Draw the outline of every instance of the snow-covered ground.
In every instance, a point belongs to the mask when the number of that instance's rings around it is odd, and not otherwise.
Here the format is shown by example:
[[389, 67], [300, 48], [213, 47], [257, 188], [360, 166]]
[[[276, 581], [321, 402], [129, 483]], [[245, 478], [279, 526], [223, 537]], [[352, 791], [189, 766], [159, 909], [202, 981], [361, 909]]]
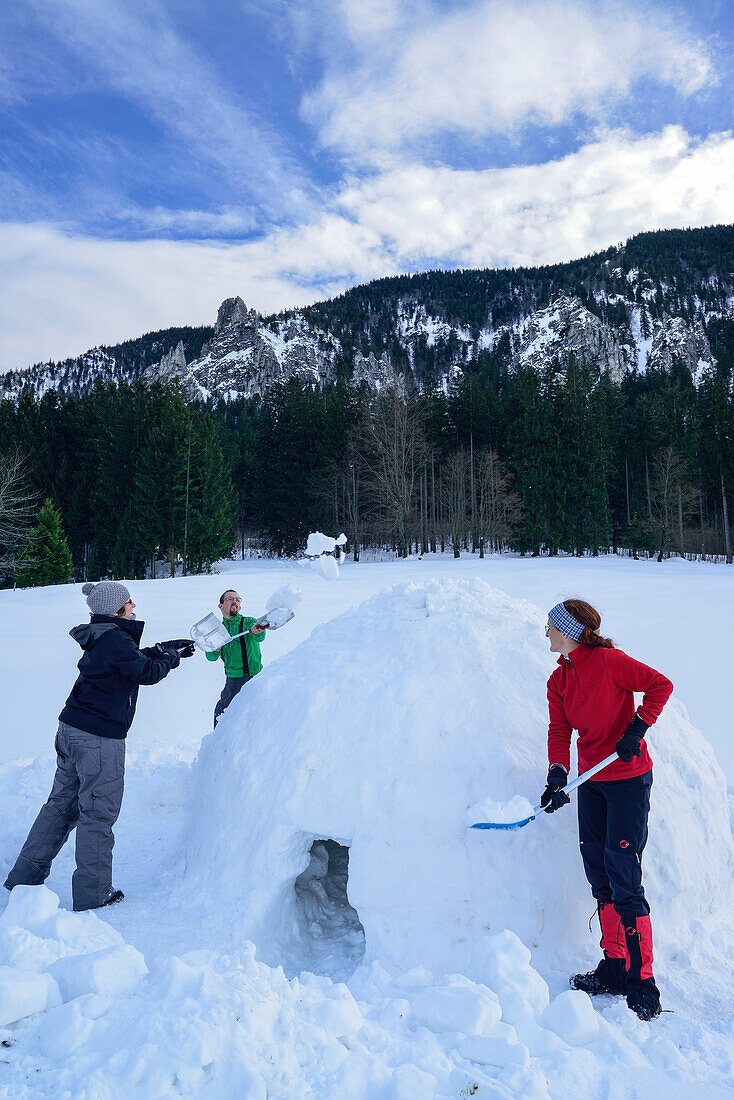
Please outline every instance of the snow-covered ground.
[[[343, 565], [336, 581], [311, 566], [263, 561], [220, 563], [221, 576], [130, 583], [148, 643], [181, 635], [216, 604], [225, 585], [238, 587], [246, 614], [261, 614], [275, 591], [297, 585], [302, 595], [293, 622], [264, 639], [264, 672], [238, 696], [212, 736], [207, 737], [224, 670], [197, 654], [155, 688], [143, 689], [128, 746], [126, 794], [116, 832], [115, 883], [127, 893], [121, 906], [95, 914], [70, 914], [71, 847], [60, 854], [46, 888], [0, 893], [0, 1097], [138, 1098], [171, 1097], [422, 1100], [470, 1097], [734, 1096], [734, 991], [731, 980], [733, 847], [722, 765], [734, 782], [729, 635], [734, 616], [734, 572], [726, 567], [597, 559], [467, 558]], [[671, 676], [676, 693], [650, 738], [656, 766], [646, 877], [653, 908], [658, 979], [667, 1013], [650, 1025], [637, 1020], [618, 999], [590, 999], [566, 987], [569, 969], [596, 961], [598, 934], [586, 925], [594, 907], [580, 869], [572, 810], [537, 821], [516, 834], [471, 833], [462, 824], [468, 805], [522, 796], [536, 802], [545, 774], [543, 684], [554, 665], [542, 632], [547, 607], [568, 595], [583, 595], [603, 611], [603, 627], [621, 647]], [[1, 593], [0, 874], [5, 875], [51, 783], [55, 721], [75, 675], [79, 652], [66, 631], [87, 616], [79, 585]]]

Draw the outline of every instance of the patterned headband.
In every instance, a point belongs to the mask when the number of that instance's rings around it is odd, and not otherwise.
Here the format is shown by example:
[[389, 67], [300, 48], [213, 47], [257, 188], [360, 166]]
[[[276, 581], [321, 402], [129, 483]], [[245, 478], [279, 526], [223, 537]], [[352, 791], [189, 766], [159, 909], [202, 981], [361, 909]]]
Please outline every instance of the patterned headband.
[[585, 625], [581, 623], [568, 613], [563, 603], [559, 603], [552, 608], [548, 614], [549, 621], [562, 633], [575, 641], [579, 640], [582, 634], [585, 629]]

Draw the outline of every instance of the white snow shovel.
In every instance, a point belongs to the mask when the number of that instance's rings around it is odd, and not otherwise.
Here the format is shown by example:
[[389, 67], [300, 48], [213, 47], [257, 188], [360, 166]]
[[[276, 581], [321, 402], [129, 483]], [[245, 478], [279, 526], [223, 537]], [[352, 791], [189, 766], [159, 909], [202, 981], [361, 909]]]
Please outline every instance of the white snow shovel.
[[[190, 635], [196, 646], [204, 652], [213, 652], [225, 645], [249, 633], [251, 628], [234, 635], [230, 635], [223, 623], [219, 620], [215, 613], [210, 613], [191, 627]], [[269, 610], [259, 618], [255, 624], [265, 629], [272, 630], [278, 629], [294, 618], [294, 612], [286, 607], [277, 607]]]
[[[531, 816], [511, 823], [502, 823], [482, 822], [471, 825], [473, 829], [498, 830], [518, 829], [525, 826], [535, 819], [538, 815], [545, 812], [545, 808], [539, 805], [534, 808]], [[616, 751], [589, 769], [563, 788], [565, 793], [569, 794], [610, 764], [619, 759]]]

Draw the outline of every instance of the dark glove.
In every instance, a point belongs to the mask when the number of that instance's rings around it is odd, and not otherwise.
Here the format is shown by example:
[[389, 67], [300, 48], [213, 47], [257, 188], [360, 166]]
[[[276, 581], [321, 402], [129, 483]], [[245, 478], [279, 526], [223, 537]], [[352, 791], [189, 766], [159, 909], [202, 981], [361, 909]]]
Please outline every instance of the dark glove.
[[616, 744], [616, 751], [621, 760], [630, 763], [634, 757], [640, 757], [642, 753], [640, 743], [649, 727], [636, 713], [623, 735]]
[[555, 764], [549, 770], [547, 778], [547, 785], [541, 797], [540, 803], [546, 813], [552, 813], [566, 804], [570, 803], [570, 799], [562, 788], [566, 785], [568, 777], [566, 771], [562, 766]]
[[173, 639], [159, 644], [166, 649], [174, 650], [182, 658], [191, 657], [195, 650], [194, 642], [189, 638], [184, 639]]
[[158, 658], [166, 658], [170, 663], [171, 668], [176, 668], [180, 662], [180, 655], [172, 642], [159, 642], [152, 648]]

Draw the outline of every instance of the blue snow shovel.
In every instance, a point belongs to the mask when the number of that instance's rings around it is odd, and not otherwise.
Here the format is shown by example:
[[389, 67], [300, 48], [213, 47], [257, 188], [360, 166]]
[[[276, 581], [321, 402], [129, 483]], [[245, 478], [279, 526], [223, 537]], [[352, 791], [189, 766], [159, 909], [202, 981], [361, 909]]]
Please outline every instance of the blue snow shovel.
[[[545, 812], [545, 808], [539, 805], [534, 808], [532, 815], [524, 819], [509, 823], [484, 822], [472, 824], [470, 828], [489, 830], [512, 830], [522, 828], [531, 822], [540, 814]], [[569, 794], [607, 766], [620, 758], [616, 751], [585, 772], [563, 788], [565, 793]]]

